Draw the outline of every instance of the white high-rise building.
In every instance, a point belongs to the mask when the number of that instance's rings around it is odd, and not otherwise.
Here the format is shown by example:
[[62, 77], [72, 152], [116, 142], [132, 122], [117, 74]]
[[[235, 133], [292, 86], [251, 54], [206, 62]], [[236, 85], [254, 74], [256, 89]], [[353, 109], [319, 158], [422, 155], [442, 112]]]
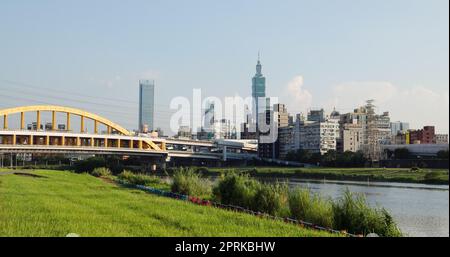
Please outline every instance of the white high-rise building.
[[313, 121], [300, 121], [299, 128], [299, 139], [300, 149], [307, 150], [311, 152], [316, 153], [324, 154], [331, 150], [336, 150], [337, 142], [339, 135], [339, 121], [336, 119], [327, 119], [323, 122]]

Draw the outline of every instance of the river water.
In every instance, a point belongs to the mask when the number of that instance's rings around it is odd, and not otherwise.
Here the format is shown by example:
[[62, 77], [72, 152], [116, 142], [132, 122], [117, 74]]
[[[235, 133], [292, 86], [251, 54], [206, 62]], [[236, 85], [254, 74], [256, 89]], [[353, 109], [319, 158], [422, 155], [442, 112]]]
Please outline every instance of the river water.
[[430, 185], [406, 183], [376, 182], [364, 182], [342, 181], [291, 179], [287, 182], [291, 188], [299, 186], [310, 188], [312, 192], [316, 192], [334, 199], [341, 197], [347, 187], [351, 192], [355, 192], [364, 194], [369, 204], [373, 206], [385, 207], [393, 216], [403, 233], [409, 236], [429, 237], [430, 236], [449, 236], [449, 185]]

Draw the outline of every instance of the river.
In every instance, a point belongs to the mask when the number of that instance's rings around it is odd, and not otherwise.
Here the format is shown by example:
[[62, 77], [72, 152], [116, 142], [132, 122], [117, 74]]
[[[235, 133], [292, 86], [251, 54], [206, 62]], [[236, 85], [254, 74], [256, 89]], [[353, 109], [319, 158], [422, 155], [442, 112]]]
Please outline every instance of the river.
[[308, 187], [312, 191], [335, 199], [341, 196], [347, 187], [352, 192], [361, 193], [365, 195], [367, 200], [370, 205], [384, 207], [391, 213], [402, 231], [408, 236], [424, 237], [437, 236], [449, 237], [449, 185], [432, 185], [405, 183], [377, 182], [332, 181], [328, 180], [313, 180], [291, 179], [287, 182], [291, 188], [299, 186]]

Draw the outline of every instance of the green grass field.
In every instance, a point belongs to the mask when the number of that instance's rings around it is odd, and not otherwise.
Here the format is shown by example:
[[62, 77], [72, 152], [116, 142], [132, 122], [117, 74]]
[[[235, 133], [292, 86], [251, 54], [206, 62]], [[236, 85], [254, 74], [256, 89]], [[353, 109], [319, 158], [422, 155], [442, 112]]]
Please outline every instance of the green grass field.
[[47, 171], [41, 170], [32, 173], [42, 177], [37, 177], [9, 174], [0, 176], [0, 236], [65, 236], [69, 233], [76, 233], [82, 236], [228, 236], [232, 237], [253, 236], [292, 236], [296, 237], [311, 236], [334, 236], [336, 235], [307, 229], [277, 221], [259, 218], [251, 215], [196, 205], [186, 202], [153, 195], [137, 190], [124, 188], [86, 174], [77, 174], [65, 171]]
[[[440, 169], [423, 169], [416, 171], [411, 171], [411, 169], [401, 168], [321, 168], [294, 168], [272, 167], [259, 167], [255, 168], [232, 168], [238, 171], [248, 171], [255, 176], [282, 177], [289, 177], [304, 178], [319, 179], [354, 180], [365, 181], [369, 180], [374, 181], [419, 183], [448, 184], [449, 180], [449, 175], [448, 170]], [[220, 173], [230, 169], [224, 168], [209, 168], [208, 170], [213, 173]], [[437, 175], [431, 180], [425, 177], [429, 172], [433, 172]]]

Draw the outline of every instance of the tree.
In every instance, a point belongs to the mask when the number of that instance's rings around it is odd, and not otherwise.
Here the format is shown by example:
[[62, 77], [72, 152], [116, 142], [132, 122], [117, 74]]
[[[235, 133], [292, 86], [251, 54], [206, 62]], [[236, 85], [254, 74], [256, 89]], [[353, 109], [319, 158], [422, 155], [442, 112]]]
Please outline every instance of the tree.
[[437, 158], [441, 159], [445, 159], [448, 160], [449, 158], [449, 150], [441, 150], [437, 152]]
[[410, 151], [406, 148], [398, 148], [394, 150], [394, 155], [395, 159], [408, 159], [410, 155]]

